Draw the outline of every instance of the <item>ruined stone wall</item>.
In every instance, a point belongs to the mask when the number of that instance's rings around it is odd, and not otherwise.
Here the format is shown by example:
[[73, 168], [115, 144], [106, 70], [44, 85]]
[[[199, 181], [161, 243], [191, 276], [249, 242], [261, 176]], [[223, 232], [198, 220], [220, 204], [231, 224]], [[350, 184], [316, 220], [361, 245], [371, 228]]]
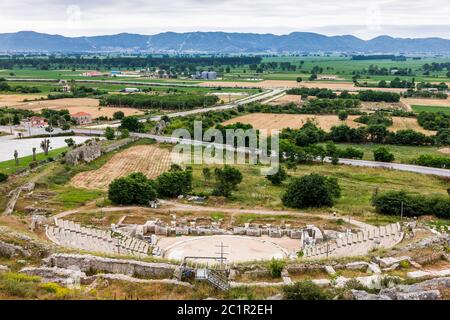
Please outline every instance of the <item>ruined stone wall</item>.
[[148, 278], [171, 278], [177, 266], [165, 263], [150, 263], [138, 261], [106, 258], [89, 255], [67, 254], [54, 254], [44, 260], [44, 264], [49, 267], [65, 268], [69, 268], [74, 266], [79, 268], [83, 272], [94, 273], [98, 272], [123, 274], [137, 277]]
[[352, 234], [346, 237], [340, 238], [335, 241], [309, 247], [304, 250], [304, 257], [307, 259], [321, 259], [329, 257], [340, 257], [365, 255], [373, 249], [384, 248], [391, 248], [400, 242], [403, 238], [403, 233], [400, 224], [397, 223], [368, 230], [364, 230], [356, 234]]
[[65, 159], [67, 164], [72, 165], [76, 165], [80, 163], [80, 162], [84, 162], [88, 163], [93, 161], [101, 156], [102, 152], [100, 144], [94, 140], [82, 146], [76, 148], [66, 153]]

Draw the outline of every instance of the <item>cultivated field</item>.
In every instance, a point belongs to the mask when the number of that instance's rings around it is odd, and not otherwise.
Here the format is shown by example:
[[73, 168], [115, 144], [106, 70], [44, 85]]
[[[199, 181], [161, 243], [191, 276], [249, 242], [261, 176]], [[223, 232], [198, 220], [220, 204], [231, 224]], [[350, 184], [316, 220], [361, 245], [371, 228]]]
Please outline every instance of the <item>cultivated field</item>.
[[[301, 127], [309, 120], [316, 122], [319, 127], [328, 132], [333, 127], [344, 123], [350, 127], [355, 128], [365, 125], [353, 121], [360, 116], [349, 116], [346, 121], [340, 121], [337, 115], [327, 115], [277, 114], [253, 113], [232, 119], [225, 122], [224, 125], [228, 125], [238, 123], [238, 122], [252, 125], [256, 129], [265, 130], [281, 130], [287, 128], [291, 128], [296, 129]], [[424, 133], [428, 135], [432, 135], [436, 132], [426, 130], [419, 126], [415, 118], [409, 118], [393, 117], [393, 125], [389, 129], [392, 131], [396, 131], [406, 129], [413, 129]]]
[[298, 95], [285, 95], [271, 102], [270, 103], [270, 104], [277, 105], [289, 104], [290, 103], [300, 104], [301, 100], [301, 97]]
[[50, 100], [38, 101], [32, 101], [18, 104], [14, 106], [15, 108], [31, 110], [37, 112], [41, 111], [43, 109], [52, 109], [56, 110], [67, 109], [72, 114], [80, 112], [86, 112], [90, 114], [95, 118], [102, 116], [112, 118], [113, 114], [118, 111], [122, 111], [126, 116], [137, 115], [143, 114], [143, 112], [133, 108], [119, 108], [99, 107], [99, 100], [90, 98], [77, 98], [71, 99], [67, 98], [65, 99]]
[[24, 104], [24, 100], [26, 99], [30, 100], [39, 99], [44, 96], [40, 95], [22, 94], [16, 95], [10, 94], [12, 95], [6, 94], [8, 95], [0, 95], [0, 107], [11, 107]]
[[373, 88], [357, 87], [351, 82], [335, 82], [315, 81], [311, 82], [307, 81], [299, 83], [295, 81], [285, 80], [265, 80], [260, 82], [228, 81], [214, 81], [204, 82], [200, 84], [200, 86], [211, 87], [249, 87], [260, 88], [264, 89], [277, 88], [296, 88], [300, 87], [315, 88], [322, 88], [334, 90], [360, 91], [365, 90], [387, 91], [394, 92], [401, 92], [405, 91], [404, 89], [386, 88]]
[[433, 106], [450, 107], [450, 99], [421, 99], [405, 98], [407, 99], [402, 99], [402, 102], [410, 106], [416, 105], [423, 106]]
[[151, 145], [134, 146], [113, 156], [104, 166], [97, 170], [79, 173], [71, 181], [72, 186], [78, 188], [91, 189], [106, 190], [111, 182], [115, 179], [136, 172], [141, 172], [151, 179], [153, 179], [169, 169], [171, 165], [171, 159], [169, 149], [162, 149], [157, 146]]

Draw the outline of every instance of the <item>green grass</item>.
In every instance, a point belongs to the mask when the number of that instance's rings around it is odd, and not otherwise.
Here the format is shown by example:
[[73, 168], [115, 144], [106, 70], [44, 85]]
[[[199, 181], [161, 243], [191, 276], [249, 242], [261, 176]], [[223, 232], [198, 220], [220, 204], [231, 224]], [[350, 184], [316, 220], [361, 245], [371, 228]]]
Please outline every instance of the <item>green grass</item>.
[[[336, 211], [342, 214], [352, 214], [356, 215], [373, 214], [374, 210], [370, 202], [375, 191], [382, 192], [392, 190], [404, 190], [426, 194], [447, 194], [448, 182], [437, 177], [406, 172], [375, 168], [356, 167], [341, 165], [335, 166], [326, 164], [318, 165], [302, 165], [297, 167], [296, 171], [291, 170], [287, 172], [292, 176], [297, 177], [312, 173], [316, 173], [337, 178], [342, 190], [342, 196], [336, 203], [334, 208], [308, 209], [301, 211], [318, 212], [332, 212]], [[237, 168], [241, 170], [244, 176], [243, 182], [239, 185], [239, 189], [233, 193], [232, 197], [227, 200], [227, 205], [233, 207], [259, 209], [257, 208], [285, 209], [282, 204], [281, 197], [285, 190], [287, 182], [282, 186], [274, 186], [264, 177], [260, 175], [259, 167], [251, 165], [238, 165]], [[212, 192], [213, 186], [210, 182], [205, 182], [202, 173], [203, 165], [193, 165], [194, 181], [194, 192]], [[208, 205], [214, 205], [214, 199], [210, 199]], [[241, 219], [253, 219], [251, 215]]]
[[64, 187], [58, 195], [57, 200], [63, 203], [66, 209], [75, 208], [83, 205], [91, 201], [93, 201], [105, 195], [105, 193], [101, 191], [81, 189], [78, 189], [70, 187]]
[[417, 113], [424, 112], [442, 112], [446, 114], [450, 115], [450, 107], [440, 106], [431, 106], [417, 105], [413, 105], [412, 107], [413, 111]]
[[[15, 173], [18, 170], [28, 167], [29, 165], [33, 160], [31, 155], [29, 156], [19, 158], [19, 164], [17, 167], [14, 159], [12, 160], [5, 161], [0, 163], [0, 172], [4, 173], [9, 174]], [[49, 155], [45, 157], [44, 153], [40, 153], [36, 155], [36, 159], [37, 161], [41, 161], [46, 159], [49, 157], [55, 157], [68, 150], [67, 146], [62, 148], [55, 149], [49, 151]]]
[[368, 144], [358, 144], [338, 143], [337, 146], [341, 149], [348, 147], [351, 147], [362, 150], [364, 154], [363, 160], [374, 160], [372, 151], [382, 146], [388, 149], [395, 157], [395, 162], [400, 163], [404, 163], [408, 164], [421, 155], [428, 155], [441, 156], [445, 155], [438, 151], [439, 149], [438, 147], [428, 146], [404, 146], [390, 145]]

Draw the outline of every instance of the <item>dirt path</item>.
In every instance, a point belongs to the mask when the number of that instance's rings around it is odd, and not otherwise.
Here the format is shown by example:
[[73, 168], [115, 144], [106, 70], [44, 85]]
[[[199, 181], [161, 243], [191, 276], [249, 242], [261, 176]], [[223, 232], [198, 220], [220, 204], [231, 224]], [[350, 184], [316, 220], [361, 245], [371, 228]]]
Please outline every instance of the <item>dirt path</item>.
[[[160, 200], [160, 203], [164, 206], [158, 210], [169, 210], [185, 212], [213, 212], [230, 213], [232, 216], [242, 214], [271, 215], [277, 216], [278, 215], [288, 215], [302, 217], [311, 217], [320, 218], [328, 220], [342, 219], [346, 222], [365, 230], [371, 230], [376, 228], [375, 226], [356, 220], [348, 216], [335, 216], [331, 214], [314, 214], [295, 211], [254, 209], [243, 209], [229, 208], [196, 206], [174, 202], [175, 201]], [[90, 210], [88, 211], [93, 213], [100, 212], [110, 212], [125, 211], [141, 209], [145, 209], [149, 211], [154, 211], [154, 209], [143, 207], [132, 206], [128, 207], [112, 207]], [[76, 213], [80, 212], [80, 210], [73, 210], [69, 211], [63, 212], [51, 217], [54, 218], [61, 219]]]

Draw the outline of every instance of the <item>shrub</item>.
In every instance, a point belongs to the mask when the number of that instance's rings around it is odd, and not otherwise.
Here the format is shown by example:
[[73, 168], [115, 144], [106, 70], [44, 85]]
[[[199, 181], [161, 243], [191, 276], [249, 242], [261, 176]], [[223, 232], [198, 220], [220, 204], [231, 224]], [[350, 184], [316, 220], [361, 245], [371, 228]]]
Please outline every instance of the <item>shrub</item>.
[[105, 130], [105, 136], [107, 140], [114, 140], [115, 138], [115, 130], [113, 128], [109, 127], [108, 126]]
[[378, 213], [388, 215], [395, 215], [399, 216], [401, 213], [402, 201], [403, 203], [403, 215], [411, 217], [425, 215], [434, 215], [440, 218], [450, 218], [450, 198], [443, 196], [425, 196], [405, 193], [405, 191], [392, 191], [377, 195], [372, 199], [372, 204]]
[[333, 206], [335, 199], [340, 197], [341, 190], [336, 178], [324, 177], [315, 173], [298, 178], [294, 178], [288, 187], [286, 192], [282, 197], [283, 204], [289, 207], [296, 208], [320, 207], [325, 206], [329, 207]]
[[155, 190], [154, 183], [141, 173], [134, 173], [128, 176], [116, 179], [109, 184], [108, 197], [114, 204], [120, 204], [127, 205], [131, 204], [148, 205], [150, 201], [156, 200], [157, 195]]
[[418, 165], [430, 167], [443, 168], [450, 168], [450, 159], [449, 157], [441, 156], [425, 155], [421, 155], [421, 156], [414, 160], [413, 159], [413, 163]]
[[0, 183], [7, 181], [8, 177], [8, 175], [4, 173], [1, 173], [0, 171]]
[[395, 159], [394, 155], [391, 153], [385, 147], [381, 147], [376, 149], [373, 151], [375, 161], [384, 162], [393, 162]]
[[290, 300], [325, 300], [329, 299], [329, 295], [320, 287], [309, 280], [305, 281], [297, 282], [291, 285], [283, 287], [283, 295], [285, 299]]
[[286, 171], [283, 167], [280, 166], [277, 172], [273, 175], [268, 175], [266, 178], [274, 185], [281, 185], [283, 181], [287, 179], [288, 175]]
[[285, 262], [281, 260], [278, 260], [273, 258], [270, 263], [269, 267], [272, 278], [280, 278], [282, 274], [283, 269], [285, 266]]

